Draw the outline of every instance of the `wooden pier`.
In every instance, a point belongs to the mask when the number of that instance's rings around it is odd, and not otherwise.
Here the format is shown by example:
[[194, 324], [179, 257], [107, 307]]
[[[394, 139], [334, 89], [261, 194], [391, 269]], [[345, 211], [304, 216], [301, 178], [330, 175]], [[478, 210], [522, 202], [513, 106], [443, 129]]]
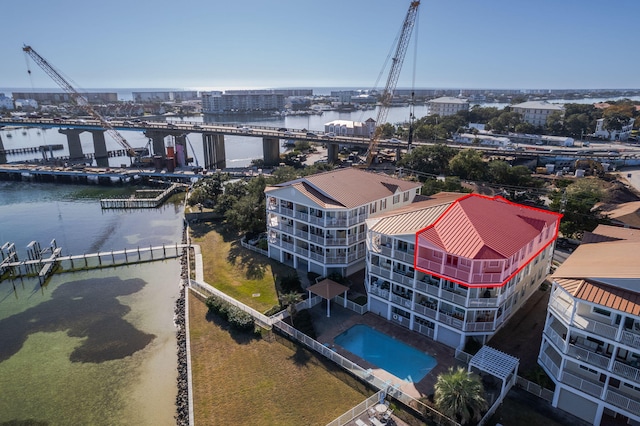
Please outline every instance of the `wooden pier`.
[[[186, 244], [179, 244], [130, 248], [126, 249], [76, 255], [61, 256], [62, 248], [55, 246], [55, 239], [48, 249], [39, 250], [39, 245], [33, 241], [28, 247], [28, 259], [19, 261], [14, 249], [11, 256], [7, 256], [9, 246], [13, 247], [13, 243], [6, 243], [2, 248], [3, 259], [0, 265], [0, 281], [8, 278], [12, 279], [37, 276], [40, 284], [44, 284], [51, 274], [55, 273], [69, 272], [99, 268], [114, 267], [132, 264], [149, 262], [177, 258], [181, 256], [184, 249], [190, 246]], [[52, 253], [49, 257], [41, 257], [42, 253]]]
[[101, 208], [106, 209], [127, 209], [150, 208], [154, 208], [160, 205], [170, 196], [174, 193], [180, 190], [183, 190], [185, 186], [181, 184], [175, 183], [153, 198], [143, 197], [147, 194], [157, 194], [159, 190], [137, 190], [132, 197], [123, 199], [100, 199]]

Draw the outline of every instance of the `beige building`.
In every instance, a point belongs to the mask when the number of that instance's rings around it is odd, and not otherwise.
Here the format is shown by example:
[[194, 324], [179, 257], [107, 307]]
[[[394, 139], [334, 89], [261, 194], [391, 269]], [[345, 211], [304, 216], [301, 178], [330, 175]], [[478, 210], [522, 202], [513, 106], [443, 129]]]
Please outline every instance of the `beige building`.
[[334, 272], [347, 276], [364, 268], [366, 249], [366, 219], [410, 204], [423, 186], [417, 182], [411, 182], [353, 168], [344, 168], [305, 177], [292, 181], [265, 188], [266, 202], [268, 248], [270, 257], [299, 270], [315, 272], [324, 276]]
[[446, 116], [453, 115], [460, 111], [469, 111], [469, 104], [468, 100], [454, 97], [441, 97], [427, 101], [428, 115], [438, 115], [442, 117]]
[[638, 254], [640, 250], [640, 230], [601, 225], [592, 232], [585, 234], [582, 243], [552, 276], [553, 281], [538, 362], [556, 385], [552, 405], [560, 408], [595, 425], [606, 424], [640, 424], [640, 265]]
[[511, 106], [512, 111], [522, 114], [522, 120], [535, 126], [545, 126], [550, 115], [555, 112], [564, 112], [564, 107], [560, 105], [554, 104], [544, 101], [529, 101]]

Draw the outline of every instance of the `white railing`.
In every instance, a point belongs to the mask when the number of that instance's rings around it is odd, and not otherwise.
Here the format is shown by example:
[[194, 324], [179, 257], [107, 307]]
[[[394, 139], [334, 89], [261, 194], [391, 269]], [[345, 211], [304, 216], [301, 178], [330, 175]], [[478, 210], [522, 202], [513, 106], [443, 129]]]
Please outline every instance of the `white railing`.
[[623, 395], [612, 390], [607, 390], [605, 394], [605, 401], [636, 415], [640, 415], [640, 402]]
[[466, 297], [447, 290], [443, 289], [440, 296], [443, 300], [451, 301], [461, 306], [466, 306]]
[[324, 255], [319, 254], [312, 252], [309, 253], [309, 258], [317, 261], [324, 262]]
[[381, 298], [388, 299], [389, 294], [389, 290], [382, 289], [375, 285], [370, 285], [369, 290], [370, 293], [381, 297]]
[[415, 312], [431, 318], [435, 319], [437, 315], [437, 311], [433, 309], [423, 305], [416, 303], [414, 306], [414, 310]]
[[550, 404], [553, 400], [554, 392], [535, 383], [523, 378], [518, 376], [516, 380], [516, 384], [520, 387], [528, 392], [541, 398], [545, 400]]
[[559, 376], [559, 366], [554, 363], [551, 359], [546, 353], [542, 352], [539, 356], [539, 359], [544, 366], [547, 367], [548, 371], [551, 372], [551, 373], [554, 378], [558, 378]]
[[308, 213], [300, 211], [296, 211], [295, 213], [295, 217], [298, 219], [301, 219], [306, 222], [308, 221]]
[[[360, 305], [352, 301], [347, 299], [347, 302], [346, 307], [352, 311], [353, 311], [361, 315], [362, 315], [367, 312], [367, 306], [365, 305]], [[344, 297], [339, 295], [334, 298], [335, 302], [341, 306], [344, 306]]]
[[422, 324], [415, 322], [414, 325], [414, 331], [416, 331], [421, 334], [422, 334], [432, 339], [434, 338], [434, 329]]
[[397, 282], [400, 283], [405, 284], [403, 285], [413, 286], [413, 277], [408, 276], [402, 273], [394, 271], [392, 279]]
[[565, 352], [567, 347], [567, 343], [550, 325], [545, 328], [544, 332], [551, 341], [559, 348], [561, 352]]
[[556, 297], [552, 294], [548, 305], [556, 314], [568, 324], [571, 324], [571, 313], [573, 308], [573, 304], [564, 303], [563, 300]]
[[613, 366], [613, 371], [618, 374], [632, 380], [636, 382], [640, 382], [640, 371], [639, 369], [629, 365], [616, 360]]
[[397, 250], [395, 252], [395, 258], [399, 260], [404, 262], [413, 264], [414, 257], [414, 253], [412, 252], [405, 252]]
[[462, 320], [446, 314], [441, 312], [440, 312], [437, 317], [438, 321], [442, 322], [444, 324], [450, 325], [458, 329], [462, 329], [464, 324]]
[[491, 298], [470, 298], [468, 301], [467, 306], [470, 307], [476, 308], [487, 307], [497, 307], [498, 305], [498, 298], [493, 297]]
[[347, 239], [345, 238], [327, 238], [325, 244], [325, 245], [330, 246], [342, 246], [347, 245]]
[[383, 268], [378, 266], [370, 266], [370, 272], [381, 277], [391, 279], [391, 273], [390, 269]]
[[617, 327], [602, 323], [593, 319], [582, 316], [576, 314], [574, 317], [573, 323], [577, 328], [591, 332], [610, 339], [615, 340], [617, 332]]
[[634, 348], [640, 349], [640, 335], [624, 330], [622, 332], [620, 341], [624, 344], [630, 346]]
[[493, 321], [488, 321], [483, 322], [471, 322], [465, 323], [465, 328], [464, 326], [465, 331], [474, 332], [482, 332], [493, 331], [495, 328], [493, 324]]
[[608, 369], [610, 358], [600, 355], [578, 346], [574, 344], [569, 344], [567, 354], [578, 360], [582, 361], [586, 361], [588, 363], [604, 369]]
[[390, 247], [387, 247], [381, 244], [380, 246], [379, 244], [379, 253], [380, 253], [388, 257], [391, 257], [392, 253], [392, 252]]
[[602, 394], [604, 388], [603, 384], [594, 382], [580, 377], [571, 373], [566, 370], [565, 369], [562, 373], [561, 381], [566, 384], [576, 389], [578, 389], [590, 395], [600, 398]]
[[245, 248], [263, 255], [268, 257], [269, 253], [268, 254], [268, 250], [264, 250], [252, 245], [248, 244], [246, 241], [246, 237], [241, 238], [241, 246]]

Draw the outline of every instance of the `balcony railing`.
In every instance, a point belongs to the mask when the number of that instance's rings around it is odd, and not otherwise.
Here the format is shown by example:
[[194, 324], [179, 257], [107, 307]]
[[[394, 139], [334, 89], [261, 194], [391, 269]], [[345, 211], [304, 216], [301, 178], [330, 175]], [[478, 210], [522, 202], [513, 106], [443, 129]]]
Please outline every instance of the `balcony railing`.
[[575, 315], [573, 321], [573, 325], [580, 329], [585, 330], [598, 335], [614, 340], [616, 336], [617, 332], [617, 327], [612, 326], [598, 321], [593, 319], [578, 315]]
[[640, 402], [612, 390], [607, 390], [605, 394], [605, 401], [614, 405], [635, 415], [640, 415]]
[[391, 257], [392, 253], [392, 252], [390, 247], [387, 247], [381, 244], [380, 246], [379, 244], [379, 253], [380, 253], [388, 257]]
[[640, 335], [634, 333], [626, 330], [625, 329], [622, 333], [620, 341], [624, 344], [632, 347], [638, 349], [640, 349]]
[[308, 257], [313, 260], [324, 263], [325, 259], [324, 255], [315, 253], [313, 252], [309, 252]]
[[559, 351], [565, 352], [567, 343], [566, 342], [549, 324], [544, 330], [545, 335], [561, 350]]
[[444, 300], [450, 301], [455, 303], [461, 306], [465, 306], [466, 304], [466, 296], [463, 296], [459, 294], [446, 290], [443, 289], [440, 297]]
[[300, 211], [296, 211], [295, 214], [295, 218], [300, 219], [306, 222], [308, 221], [308, 218], [309, 216], [307, 212]]
[[493, 324], [493, 321], [485, 321], [481, 322], [471, 322], [465, 323], [465, 328], [464, 326], [465, 331], [472, 332], [484, 332], [493, 331], [495, 328]]
[[464, 324], [462, 319], [454, 317], [446, 313], [440, 312], [437, 317], [438, 321], [439, 321], [444, 324], [450, 325], [458, 329], [462, 329]]
[[282, 240], [278, 245], [281, 247], [290, 251], [293, 251], [294, 249], [294, 245], [291, 243], [283, 241]]
[[428, 327], [428, 326], [418, 323], [414, 323], [414, 331], [418, 331], [417, 332], [426, 336], [433, 339], [434, 337], [434, 329]]
[[571, 324], [571, 316], [573, 305], [564, 301], [564, 300], [554, 296], [552, 294], [549, 303], [549, 307], [562, 319], [568, 324]]
[[401, 272], [395, 271], [394, 271], [392, 279], [396, 282], [404, 284], [404, 285], [413, 286], [413, 278], [412, 276], [408, 276]]
[[413, 251], [409, 252], [404, 252], [396, 249], [395, 254], [395, 258], [401, 261], [408, 263], [413, 264], [414, 256], [414, 255]]
[[414, 306], [414, 311], [419, 314], [435, 319], [437, 316], [437, 311], [427, 306], [416, 303]]
[[391, 301], [399, 305], [407, 308], [411, 308], [411, 300], [396, 294], [392, 292], [391, 297]]
[[498, 305], [498, 298], [496, 297], [492, 297], [490, 298], [470, 298], [467, 306], [476, 308], [481, 307], [497, 307]]
[[613, 367], [613, 371], [618, 374], [634, 381], [640, 384], [640, 369], [634, 367], [628, 364], [615, 360]]
[[279, 207], [281, 208], [277, 211], [281, 214], [290, 217], [294, 217], [294, 213], [293, 209], [286, 208], [284, 207]]
[[345, 238], [327, 238], [325, 242], [325, 245], [330, 246], [343, 246], [347, 245], [347, 239]]
[[311, 215], [310, 215], [307, 220], [307, 222], [311, 224], [324, 226], [324, 218]]
[[347, 219], [345, 218], [337, 218], [327, 217], [326, 224], [325, 222], [326, 227], [343, 227], [347, 226]]
[[578, 360], [583, 361], [603, 369], [608, 369], [610, 358], [600, 355], [578, 346], [574, 344], [569, 344], [567, 354], [574, 358]]
[[370, 268], [370, 272], [381, 277], [391, 279], [391, 271], [388, 269], [377, 266], [371, 266]]
[[295, 252], [298, 254], [300, 254], [306, 257], [308, 256], [309, 250], [310, 249], [296, 246], [295, 248]]
[[375, 285], [370, 285], [369, 288], [369, 292], [378, 296], [384, 299], [388, 299], [389, 294], [389, 290], [385, 289], [381, 289], [381, 288]]
[[554, 378], [558, 378], [559, 374], [559, 366], [555, 364], [552, 360], [546, 353], [542, 352], [539, 356], [540, 361], [544, 365]]
[[604, 385], [598, 382], [594, 382], [580, 377], [565, 370], [563, 370], [561, 381], [566, 384], [576, 389], [578, 389], [590, 395], [600, 398], [604, 389]]

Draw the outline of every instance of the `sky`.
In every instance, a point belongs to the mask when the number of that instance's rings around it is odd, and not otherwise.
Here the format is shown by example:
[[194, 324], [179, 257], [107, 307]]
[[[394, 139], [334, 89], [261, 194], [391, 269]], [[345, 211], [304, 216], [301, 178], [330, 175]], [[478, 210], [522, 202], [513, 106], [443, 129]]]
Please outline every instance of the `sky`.
[[[329, 87], [384, 88], [389, 70], [388, 61], [411, 1], [407, 0], [184, 0], [180, 2], [161, 0], [2, 0], [0, 27], [0, 88], [58, 88], [51, 78], [21, 51], [28, 44], [79, 89], [110, 88], [237, 89], [244, 88]], [[422, 0], [397, 87], [404, 88], [557, 89], [640, 88], [640, 57], [637, 53], [639, 0]]]

